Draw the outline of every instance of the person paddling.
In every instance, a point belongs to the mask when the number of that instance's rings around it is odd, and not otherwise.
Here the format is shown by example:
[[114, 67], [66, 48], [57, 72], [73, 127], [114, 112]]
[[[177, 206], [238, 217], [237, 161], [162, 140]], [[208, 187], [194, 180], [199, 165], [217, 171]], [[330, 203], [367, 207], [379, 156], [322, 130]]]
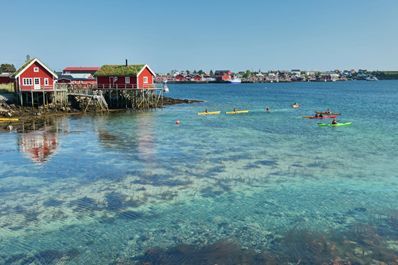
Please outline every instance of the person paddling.
[[335, 119], [333, 119], [332, 122], [333, 125], [337, 124], [337, 120]]
[[266, 107], [265, 110], [266, 112], [270, 112], [270, 108], [268, 107]]

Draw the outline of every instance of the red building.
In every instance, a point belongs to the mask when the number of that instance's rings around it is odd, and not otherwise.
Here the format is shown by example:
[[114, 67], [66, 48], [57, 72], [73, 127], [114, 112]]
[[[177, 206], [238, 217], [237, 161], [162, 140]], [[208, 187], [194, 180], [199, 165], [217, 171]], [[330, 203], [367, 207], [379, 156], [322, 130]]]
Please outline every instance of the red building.
[[13, 83], [14, 79], [12, 77], [12, 73], [0, 73], [0, 84], [6, 84]]
[[156, 74], [150, 69], [148, 65], [141, 64], [139, 65], [128, 65], [127, 63], [124, 65], [104, 65], [93, 75], [96, 77], [97, 81], [98, 88], [107, 88], [130, 89], [147, 89], [154, 88], [154, 82]]
[[94, 73], [100, 69], [100, 67], [67, 67], [63, 69], [63, 73], [59, 76], [58, 81], [59, 84], [68, 84], [72, 86], [72, 87], [81, 88], [95, 87], [97, 84], [96, 78], [94, 77]]
[[187, 81], [187, 79], [184, 75], [180, 74], [178, 74], [174, 77], [175, 81], [181, 82], [186, 81]]
[[193, 81], [194, 81], [198, 82], [203, 81], [203, 77], [201, 75], [197, 74], [198, 75], [194, 75], [191, 79]]
[[55, 86], [57, 78], [57, 75], [38, 59], [34, 58], [28, 61], [13, 74], [15, 91], [19, 96], [21, 106], [25, 103], [30, 103], [32, 106], [45, 104], [45, 103], [50, 101], [55, 90]]
[[77, 67], [71, 66], [73, 67], [67, 67], [63, 69], [63, 74], [88, 74], [95, 75], [93, 74], [101, 68], [99, 67]]
[[216, 72], [215, 70], [215, 75], [216, 81], [220, 82], [224, 82], [229, 81], [232, 79], [232, 72], [229, 70], [217, 70]]

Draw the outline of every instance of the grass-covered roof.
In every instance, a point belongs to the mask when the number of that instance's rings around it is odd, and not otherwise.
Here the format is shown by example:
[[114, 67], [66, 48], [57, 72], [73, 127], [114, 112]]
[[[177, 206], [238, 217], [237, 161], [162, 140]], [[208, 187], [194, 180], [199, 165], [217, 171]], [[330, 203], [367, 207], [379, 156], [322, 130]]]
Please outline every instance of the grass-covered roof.
[[25, 69], [25, 67], [29, 65], [32, 61], [36, 59], [37, 58], [32, 58], [28, 60], [18, 69], [17, 70], [12, 76], [14, 77], [20, 73], [21, 71]]
[[129, 66], [123, 65], [103, 65], [99, 70], [95, 72], [94, 76], [134, 76], [138, 74], [143, 68], [146, 65], [142, 64], [138, 64], [136, 65], [127, 65]]

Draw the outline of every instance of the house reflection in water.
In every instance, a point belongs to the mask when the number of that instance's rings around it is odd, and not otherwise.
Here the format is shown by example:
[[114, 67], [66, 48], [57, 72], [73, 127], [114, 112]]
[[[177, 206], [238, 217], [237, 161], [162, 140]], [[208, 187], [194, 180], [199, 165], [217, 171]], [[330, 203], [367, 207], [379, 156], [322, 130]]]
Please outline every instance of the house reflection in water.
[[18, 139], [18, 145], [21, 152], [22, 152], [29, 158], [36, 163], [42, 164], [49, 160], [56, 152], [59, 146], [59, 142], [58, 135], [60, 131], [66, 132], [68, 130], [63, 130], [59, 129], [60, 121], [47, 121], [42, 124], [36, 125], [34, 127], [40, 127], [39, 129], [26, 132], [20, 133]]
[[155, 162], [155, 145], [153, 133], [154, 128], [153, 127], [153, 117], [151, 112], [147, 115], [139, 115], [137, 121], [137, 126], [138, 134], [137, 132], [138, 140], [138, 144], [137, 149], [139, 158], [147, 162]]
[[151, 113], [135, 113], [137, 114], [125, 118], [130, 123], [129, 127], [120, 132], [109, 125], [108, 126], [100, 125], [98, 129], [98, 135], [100, 143], [107, 148], [119, 150], [121, 152], [125, 152], [136, 155], [138, 159], [147, 162], [151, 162], [155, 161], [156, 150], [154, 133], [153, 114]]

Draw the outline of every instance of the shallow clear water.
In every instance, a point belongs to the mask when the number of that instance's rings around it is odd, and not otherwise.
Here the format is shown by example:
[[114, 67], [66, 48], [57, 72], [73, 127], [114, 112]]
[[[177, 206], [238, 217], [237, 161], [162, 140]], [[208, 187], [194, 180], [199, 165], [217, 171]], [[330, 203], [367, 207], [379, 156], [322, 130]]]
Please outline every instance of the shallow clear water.
[[[196, 264], [193, 257], [215, 264], [253, 264], [274, 259], [277, 264], [289, 263], [313, 264], [343, 260], [366, 264], [383, 261], [392, 263], [398, 259], [398, 150], [397, 123], [398, 81], [363, 82], [357, 81], [331, 83], [170, 85], [172, 97], [202, 99], [204, 103], [171, 106], [157, 111], [89, 116], [72, 116], [49, 120], [23, 132], [0, 133], [0, 264], [162, 264]], [[325, 107], [342, 113], [340, 121], [352, 121], [352, 127], [319, 128], [316, 121], [301, 118]], [[228, 111], [234, 107], [252, 110], [247, 114], [237, 115], [199, 116], [195, 114], [202, 109]], [[300, 109], [289, 108], [294, 101], [303, 105]], [[270, 113], [263, 112], [266, 105], [272, 109]]]

